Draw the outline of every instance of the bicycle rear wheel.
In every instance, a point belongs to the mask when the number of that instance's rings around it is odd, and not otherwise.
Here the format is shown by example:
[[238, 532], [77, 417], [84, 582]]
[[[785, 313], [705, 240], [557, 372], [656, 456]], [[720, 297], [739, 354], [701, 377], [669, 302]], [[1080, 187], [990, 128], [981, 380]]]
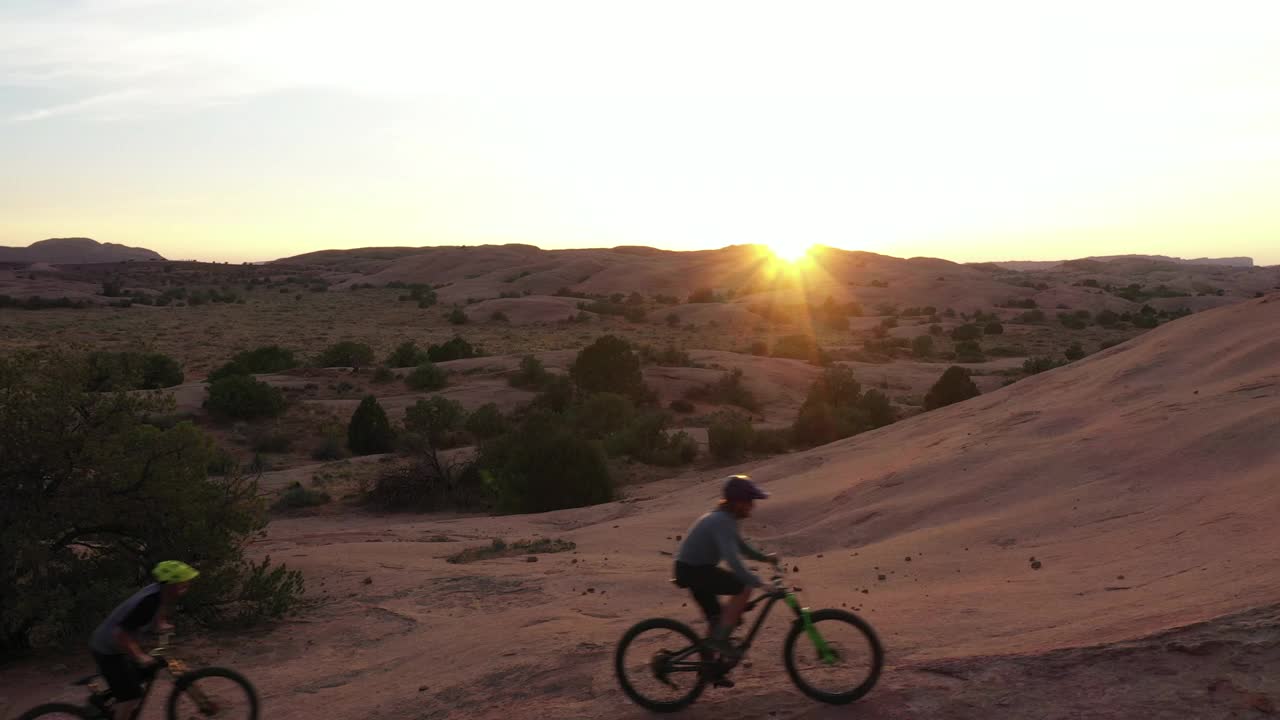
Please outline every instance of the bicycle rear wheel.
[[234, 671], [225, 668], [209, 667], [185, 673], [178, 677], [168, 701], [167, 720], [197, 720], [201, 718], [218, 718], [222, 720], [257, 720], [259, 713], [259, 700], [254, 687], [245, 677]]
[[636, 704], [654, 712], [675, 712], [692, 704], [704, 690], [706, 683], [704, 672], [711, 666], [712, 656], [696, 633], [686, 625], [674, 620], [658, 618], [643, 621], [629, 629], [619, 642], [615, 655], [615, 672], [622, 690]]
[[48, 703], [36, 707], [19, 716], [16, 720], [34, 720], [38, 718], [42, 720], [64, 720], [68, 719], [83, 720], [94, 717], [89, 710], [83, 707], [64, 703]]
[[808, 638], [802, 621], [796, 620], [786, 638], [784, 646], [784, 661], [789, 677], [802, 692], [813, 699], [830, 704], [847, 704], [864, 696], [875, 686], [883, 666], [883, 649], [877, 636], [869, 624], [852, 613], [837, 609], [823, 609], [812, 613], [811, 621], [834, 655], [829, 661], [821, 657], [817, 648]]

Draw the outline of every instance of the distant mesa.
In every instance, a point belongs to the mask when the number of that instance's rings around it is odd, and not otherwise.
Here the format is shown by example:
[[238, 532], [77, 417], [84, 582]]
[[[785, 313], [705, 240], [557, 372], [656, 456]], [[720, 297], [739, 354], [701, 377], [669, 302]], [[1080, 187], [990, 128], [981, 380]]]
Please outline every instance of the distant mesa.
[[1094, 256], [1072, 260], [1042, 261], [1004, 261], [973, 264], [979, 266], [997, 266], [1003, 269], [1021, 271], [1041, 271], [1057, 268], [1065, 264], [1075, 263], [1079, 265], [1082, 261], [1103, 262], [1130, 261], [1146, 261], [1195, 266], [1224, 266], [1246, 268], [1255, 267], [1254, 260], [1250, 257], [1203, 258], [1188, 259], [1158, 255], [1127, 254], [1108, 256]]
[[101, 243], [89, 238], [53, 238], [34, 243], [27, 247], [0, 247], [0, 262], [19, 263], [82, 264], [115, 263], [133, 261], [165, 261], [164, 257], [149, 249], [132, 247], [111, 243]]

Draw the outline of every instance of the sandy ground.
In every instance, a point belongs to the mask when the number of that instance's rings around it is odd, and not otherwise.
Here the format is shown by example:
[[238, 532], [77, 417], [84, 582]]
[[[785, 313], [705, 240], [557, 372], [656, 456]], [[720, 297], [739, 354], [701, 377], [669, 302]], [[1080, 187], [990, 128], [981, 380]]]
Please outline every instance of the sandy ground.
[[[1248, 718], [1275, 712], [1277, 643], [1276, 492], [1280, 447], [1280, 295], [1191, 316], [1082, 361], [963, 403], [827, 446], [725, 471], [748, 470], [774, 494], [743, 527], [747, 537], [784, 555], [808, 605], [856, 608], [879, 629], [889, 654], [882, 685], [854, 707], [827, 709], [790, 688], [778, 655], [785, 622], [775, 615], [732, 692], [710, 691], [684, 718]], [[623, 502], [532, 516], [489, 517], [332, 515], [277, 520], [253, 549], [306, 571], [315, 606], [275, 628], [191, 640], [185, 652], [197, 661], [237, 667], [258, 683], [269, 718], [640, 718], [617, 688], [609, 665], [614, 642], [632, 622], [658, 615], [694, 620], [693, 604], [667, 581], [676, 538], [717, 494], [714, 478], [683, 476], [638, 487]], [[75, 692], [59, 684], [89, 667], [86, 657], [24, 664], [0, 672], [0, 685], [15, 708]], [[539, 536], [573, 540], [575, 552], [452, 565], [442, 558], [462, 547]]]

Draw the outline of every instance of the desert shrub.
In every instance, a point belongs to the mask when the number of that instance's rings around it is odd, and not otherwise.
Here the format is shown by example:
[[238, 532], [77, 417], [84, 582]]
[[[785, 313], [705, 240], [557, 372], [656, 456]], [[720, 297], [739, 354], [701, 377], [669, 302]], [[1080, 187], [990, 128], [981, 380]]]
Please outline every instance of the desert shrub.
[[1004, 330], [1003, 326], [998, 320], [991, 320], [984, 326], [983, 331], [985, 335], [998, 335], [1003, 334]]
[[925, 398], [925, 410], [932, 410], [969, 399], [978, 396], [980, 392], [972, 380], [969, 369], [957, 366], [950, 366], [929, 390]]
[[88, 356], [89, 374], [87, 390], [94, 392], [121, 390], [156, 389], [171, 387], [182, 383], [185, 378], [180, 364], [169, 356], [157, 353], [115, 352], [94, 352]]
[[372, 364], [374, 360], [374, 352], [371, 347], [366, 344], [352, 341], [342, 341], [329, 347], [318, 356], [315, 364], [319, 367], [351, 367], [357, 369]]
[[736, 368], [730, 372], [724, 374], [714, 383], [692, 388], [685, 392], [685, 398], [701, 402], [731, 404], [749, 410], [756, 410], [759, 406], [757, 399], [743, 381], [743, 373], [740, 368]]
[[1031, 375], [1050, 370], [1066, 364], [1065, 362], [1046, 356], [1040, 357], [1032, 357], [1024, 360], [1022, 367], [1024, 373]]
[[473, 410], [466, 420], [465, 427], [466, 431], [478, 439], [485, 440], [501, 435], [507, 430], [507, 419], [495, 403], [487, 403]]
[[931, 336], [927, 335], [921, 335], [912, 339], [912, 352], [914, 356], [921, 358], [927, 358], [933, 353], [933, 340]]
[[1068, 361], [1073, 362], [1083, 358], [1086, 354], [1080, 343], [1077, 342], [1072, 344], [1065, 350], [1064, 355]]
[[530, 404], [535, 408], [541, 409], [559, 415], [563, 415], [569, 411], [578, 395], [574, 384], [567, 375], [551, 374], [543, 384], [542, 389]]
[[693, 361], [687, 351], [681, 350], [670, 344], [662, 350], [655, 350], [652, 346], [642, 345], [637, 348], [637, 352], [643, 364], [654, 364], [667, 367], [699, 367], [699, 364]]
[[691, 463], [696, 459], [698, 452], [698, 442], [686, 432], [679, 431], [673, 434], [669, 434], [665, 446], [653, 453], [648, 460], [653, 464], [668, 467], [674, 467]]
[[1115, 338], [1102, 341], [1099, 346], [1099, 350], [1104, 350], [1115, 346], [1120, 344], [1125, 341], [1121, 339], [1113, 339]]
[[427, 352], [419, 348], [415, 341], [406, 341], [397, 346], [395, 350], [389, 355], [386, 361], [387, 366], [393, 368], [415, 367], [430, 359]]
[[1020, 314], [1014, 319], [1018, 322], [1024, 324], [1031, 324], [1044, 322], [1046, 318], [1045, 314], [1042, 310], [1034, 309]]
[[435, 448], [448, 448], [458, 444], [457, 430], [460, 430], [466, 416], [465, 410], [458, 402], [439, 396], [434, 396], [424, 400], [419, 400], [405, 411], [404, 422], [405, 433], [425, 441]]
[[707, 303], [722, 302], [723, 300], [716, 294], [712, 288], [698, 288], [688, 296], [687, 302], [691, 304], [700, 303]]
[[251, 437], [251, 446], [255, 452], [283, 453], [289, 451], [293, 444], [293, 438], [275, 428], [262, 428]]
[[430, 345], [427, 352], [428, 358], [431, 362], [436, 363], [462, 359], [466, 359], [484, 356], [479, 347], [473, 345], [460, 336], [456, 336], [443, 343]]
[[838, 366], [827, 369], [812, 385], [792, 427], [792, 435], [796, 443], [802, 445], [820, 445], [889, 424], [896, 420], [896, 416], [886, 396], [876, 391], [862, 392], [861, 386], [848, 367]]
[[439, 390], [447, 385], [447, 376], [444, 370], [440, 368], [433, 363], [428, 361], [420, 364], [404, 378], [406, 383], [412, 390], [427, 391]]
[[977, 325], [969, 324], [964, 324], [952, 329], [951, 336], [954, 341], [976, 340], [982, 336], [982, 331]]
[[415, 512], [447, 509], [464, 510], [490, 509], [495, 501], [493, 488], [485, 481], [477, 467], [471, 465], [460, 470], [443, 464], [433, 455], [422, 455], [411, 465], [394, 468], [377, 476], [365, 499], [372, 505], [384, 511]]
[[986, 361], [986, 357], [979, 343], [974, 340], [966, 340], [955, 343], [955, 358], [958, 362], [967, 363], [978, 363]]
[[665, 321], [668, 326], [673, 328], [678, 326], [680, 321], [679, 316], [675, 313], [670, 313], [665, 317]]
[[682, 398], [678, 398], [671, 401], [668, 407], [674, 412], [685, 414], [694, 412], [696, 408], [694, 404], [687, 400]]
[[1083, 330], [1088, 326], [1085, 320], [1073, 313], [1059, 312], [1057, 317], [1062, 326], [1068, 329], [1077, 330]]
[[626, 341], [612, 335], [601, 337], [579, 352], [570, 371], [571, 378], [580, 389], [587, 393], [610, 392], [638, 399], [647, 393], [641, 373], [639, 358]]
[[329, 503], [332, 499], [327, 492], [306, 488], [296, 481], [284, 490], [271, 506], [273, 510], [280, 511], [299, 509], [321, 505]]
[[708, 428], [708, 444], [711, 455], [718, 460], [725, 462], [732, 462], [742, 459], [751, 446], [754, 431], [748, 418], [736, 412], [728, 411], [715, 414]]
[[1157, 327], [1159, 325], [1159, 321], [1156, 315], [1143, 314], [1139, 314], [1134, 316], [1132, 323], [1135, 328], [1150, 329]]
[[454, 307], [446, 316], [446, 318], [451, 324], [460, 325], [468, 323], [469, 318], [461, 307]]
[[286, 405], [285, 398], [280, 390], [246, 375], [233, 375], [213, 381], [208, 387], [208, 394], [203, 406], [213, 415], [223, 419], [250, 420], [279, 416], [284, 410]]
[[380, 367], [373, 373], [372, 382], [379, 384], [383, 384], [391, 382], [397, 378], [395, 374], [389, 367]]
[[325, 428], [322, 432], [320, 442], [316, 445], [311, 454], [312, 458], [319, 461], [330, 461], [344, 459], [349, 455], [341, 425], [332, 425]]
[[772, 352], [772, 356], [776, 357], [798, 359], [817, 363], [822, 357], [822, 352], [813, 337], [808, 335], [790, 335], [778, 338], [775, 342]]
[[754, 428], [750, 444], [750, 451], [763, 454], [780, 454], [788, 452], [791, 446], [792, 433], [789, 429], [773, 428]]
[[764, 356], [768, 355], [768, 344], [761, 340], [754, 340], [749, 347], [749, 353], [756, 356]]
[[45, 349], [38, 353], [18, 352], [0, 357], [0, 505], [0, 656], [9, 658], [33, 648], [81, 640], [122, 599], [148, 581], [151, 566], [163, 559], [180, 558], [200, 568], [204, 579], [184, 598], [185, 616], [202, 623], [230, 620], [238, 625], [285, 614], [301, 596], [301, 575], [270, 563], [254, 564], [245, 559], [243, 548], [266, 524], [265, 508], [254, 483], [238, 473], [212, 478], [206, 472], [215, 446], [189, 421], [159, 428], [147, 419], [164, 408], [164, 399], [122, 392], [88, 393], [88, 358]]
[[496, 322], [507, 322], [510, 320], [504, 311], [498, 310], [494, 310], [490, 316], [490, 320]]
[[635, 419], [635, 405], [631, 399], [623, 395], [605, 392], [591, 394], [575, 409], [574, 422], [581, 432], [590, 437], [602, 438], [625, 429]]
[[1096, 314], [1094, 319], [1097, 324], [1103, 327], [1113, 327], [1119, 322], [1120, 316], [1116, 313], [1108, 309], [1104, 309]]
[[493, 489], [499, 509], [509, 512], [529, 513], [604, 503], [613, 499], [615, 491], [604, 453], [599, 444], [581, 436], [556, 416], [533, 412], [518, 429], [484, 445], [476, 464], [481, 475], [488, 477], [488, 486]]
[[214, 371], [207, 378], [211, 381], [233, 375], [241, 375], [263, 373], [275, 373], [297, 367], [298, 363], [292, 351], [276, 345], [271, 345], [237, 353], [230, 361]]
[[542, 387], [550, 377], [542, 362], [537, 358], [531, 355], [522, 356], [517, 372], [511, 376], [508, 381], [511, 386], [526, 389], [537, 389]]
[[395, 436], [385, 412], [374, 396], [370, 395], [364, 398], [352, 416], [348, 428], [348, 447], [354, 454], [363, 455], [389, 452], [393, 449]]
[[624, 427], [610, 434], [605, 439], [604, 446], [610, 455], [626, 455], [644, 463], [669, 466], [689, 461], [696, 455], [696, 441], [693, 445], [693, 455], [687, 454], [689, 437], [686, 433], [676, 433], [680, 438], [666, 432], [667, 416], [661, 412], [651, 411], [637, 415]]

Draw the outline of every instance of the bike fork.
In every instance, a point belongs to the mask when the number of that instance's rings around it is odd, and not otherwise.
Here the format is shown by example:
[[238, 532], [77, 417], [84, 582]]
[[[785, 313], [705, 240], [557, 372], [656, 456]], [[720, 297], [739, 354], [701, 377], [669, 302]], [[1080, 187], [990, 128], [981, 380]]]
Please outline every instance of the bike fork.
[[787, 604], [798, 616], [802, 622], [805, 633], [813, 643], [818, 652], [819, 657], [824, 664], [831, 665], [835, 664], [839, 659], [836, 653], [821, 635], [812, 621], [811, 613], [809, 607], [801, 607], [793, 594], [788, 593], [786, 597]]

